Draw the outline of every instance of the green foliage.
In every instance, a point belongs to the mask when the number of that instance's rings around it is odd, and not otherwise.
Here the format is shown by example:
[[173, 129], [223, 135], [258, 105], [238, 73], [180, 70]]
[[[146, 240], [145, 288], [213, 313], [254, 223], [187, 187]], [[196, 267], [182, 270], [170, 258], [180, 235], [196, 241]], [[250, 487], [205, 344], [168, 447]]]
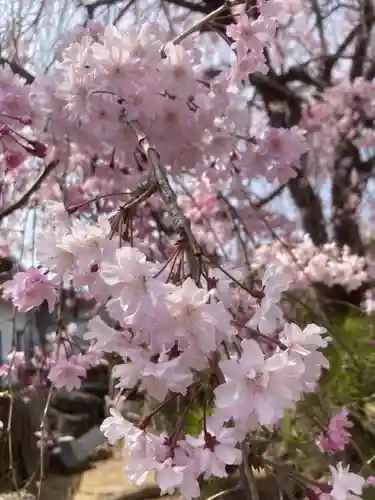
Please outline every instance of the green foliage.
[[203, 407], [196, 405], [192, 408], [191, 408], [186, 415], [185, 424], [186, 433], [187, 433], [193, 436], [197, 436], [201, 433], [203, 418], [204, 418], [203, 411]]
[[[348, 408], [356, 418], [352, 433], [353, 439], [351, 444], [343, 455], [337, 458], [351, 464], [353, 470], [361, 470], [365, 462], [375, 456], [375, 406], [372, 415], [370, 414], [372, 398], [375, 402], [375, 348], [371, 344], [374, 334], [374, 321], [356, 309], [345, 313], [329, 313], [327, 328], [328, 334], [332, 339], [324, 354], [330, 362], [330, 369], [322, 374], [317, 392], [307, 395], [297, 406], [296, 410], [287, 414], [284, 418], [279, 433], [280, 449], [303, 471], [317, 477], [327, 472], [327, 462], [314, 443], [314, 439], [327, 424], [332, 411]], [[369, 488], [366, 498], [374, 498], [373, 488]], [[321, 324], [315, 317], [308, 320]]]
[[333, 406], [347, 406], [356, 405], [363, 406], [363, 402], [375, 392], [375, 348], [370, 344], [374, 334], [374, 325], [372, 319], [354, 310], [350, 313], [345, 315], [341, 314], [333, 315], [329, 318], [332, 341], [324, 353], [330, 362], [330, 369], [323, 374], [320, 385], [322, 397]]

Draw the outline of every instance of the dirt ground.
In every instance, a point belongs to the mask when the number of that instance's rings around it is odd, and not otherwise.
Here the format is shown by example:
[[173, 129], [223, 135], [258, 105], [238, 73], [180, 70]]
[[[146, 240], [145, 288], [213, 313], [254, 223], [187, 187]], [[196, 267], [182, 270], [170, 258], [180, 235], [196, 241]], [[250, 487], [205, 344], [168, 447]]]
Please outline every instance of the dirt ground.
[[[91, 464], [89, 469], [79, 474], [66, 476], [54, 475], [48, 477], [43, 483], [41, 500], [110, 500], [118, 494], [126, 491], [130, 493], [136, 491], [138, 488], [128, 483], [123, 471], [125, 459], [122, 455], [120, 450], [114, 450], [113, 455], [109, 458], [95, 461]], [[152, 476], [147, 482], [147, 485], [153, 485]]]

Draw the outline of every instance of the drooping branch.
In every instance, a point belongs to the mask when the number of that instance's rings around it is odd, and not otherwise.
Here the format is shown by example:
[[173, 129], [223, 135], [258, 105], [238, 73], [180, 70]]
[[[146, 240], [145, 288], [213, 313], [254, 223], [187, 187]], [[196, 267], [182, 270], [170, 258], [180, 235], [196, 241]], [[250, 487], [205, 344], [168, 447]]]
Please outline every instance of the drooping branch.
[[30, 198], [41, 186], [45, 179], [49, 176], [59, 163], [58, 161], [52, 161], [48, 164], [47, 164], [41, 173], [38, 177], [33, 183], [17, 201], [0, 210], [0, 221], [14, 212], [19, 209], [23, 208], [28, 202]]
[[35, 76], [34, 76], [30, 73], [23, 67], [14, 61], [8, 60], [8, 59], [1, 56], [0, 57], [0, 66], [4, 66], [8, 65], [14, 74], [20, 76], [27, 82], [25, 83], [29, 85], [33, 83], [35, 79]]

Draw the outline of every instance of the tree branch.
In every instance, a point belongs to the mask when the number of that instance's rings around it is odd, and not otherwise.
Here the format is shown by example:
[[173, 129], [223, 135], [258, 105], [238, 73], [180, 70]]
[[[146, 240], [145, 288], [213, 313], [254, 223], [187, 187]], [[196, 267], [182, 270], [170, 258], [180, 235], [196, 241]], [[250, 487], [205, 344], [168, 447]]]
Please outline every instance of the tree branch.
[[14, 61], [11, 61], [1, 56], [0, 57], [0, 65], [3, 66], [8, 65], [11, 69], [13, 73], [25, 79], [27, 85], [28, 84], [29, 85], [33, 83], [35, 79], [35, 77], [24, 68], [20, 65]]
[[[256, 73], [249, 76], [250, 82], [258, 91], [261, 96], [268, 114], [271, 126], [276, 128], [283, 127], [288, 128], [299, 123], [301, 118], [303, 98], [297, 94], [285, 84], [285, 78], [283, 81], [283, 75], [265, 75]], [[320, 199], [304, 174], [302, 169], [297, 176], [288, 183], [288, 187], [294, 202], [299, 210], [302, 221], [303, 228], [310, 236], [315, 245], [320, 246], [328, 241], [328, 235], [325, 225], [325, 221]], [[276, 191], [270, 194], [270, 199], [266, 199], [258, 201], [258, 206], [265, 204], [282, 192], [283, 188], [280, 186]], [[210, 68], [205, 73], [207, 78], [215, 78], [221, 71]]]
[[352, 81], [363, 74], [364, 65], [366, 57], [367, 50], [370, 43], [371, 37], [371, 30], [375, 19], [374, 16], [374, 9], [371, 0], [365, 0], [364, 5], [363, 11], [363, 15], [364, 19], [360, 24], [361, 28], [357, 38], [356, 45], [352, 60], [352, 64], [350, 72], [350, 80]]
[[46, 165], [42, 172], [34, 182], [20, 198], [15, 202], [7, 207], [0, 210], [0, 221], [15, 211], [21, 208], [26, 205], [30, 198], [40, 187], [44, 181], [50, 174], [54, 170], [58, 163], [58, 161], [54, 161]]
[[[323, 80], [328, 82], [330, 79], [332, 70], [334, 66], [340, 58], [344, 53], [356, 36], [360, 34], [363, 28], [362, 21], [351, 30], [343, 41], [339, 46], [334, 54], [327, 56], [324, 66], [323, 75]], [[374, 13], [369, 17], [368, 22], [374, 22]]]
[[[250, 81], [256, 86], [262, 97], [272, 127], [278, 128], [282, 127], [289, 128], [299, 123], [301, 118], [302, 110], [301, 105], [302, 99], [286, 86], [278, 83], [270, 82], [270, 78], [264, 75], [260, 77], [252, 75]], [[328, 241], [328, 234], [326, 229], [324, 216], [321, 201], [319, 197], [314, 191], [302, 168], [296, 177], [292, 179], [288, 182], [288, 187], [294, 202], [299, 210], [304, 230], [310, 235], [312, 240], [315, 245], [320, 246]]]
[[204, 4], [200, 3], [196, 3], [188, 0], [162, 0], [164, 1], [171, 4], [176, 5], [180, 7], [185, 8], [193, 12], [197, 12], [199, 13], [206, 14], [207, 12], [207, 8]]
[[273, 200], [283, 192], [287, 186], [287, 184], [282, 184], [279, 186], [274, 190], [270, 193], [264, 197], [253, 203], [254, 208], [258, 209], [269, 203]]
[[88, 11], [90, 9], [94, 10], [99, 7], [104, 6], [111, 6], [115, 5], [124, 1], [125, 0], [84, 0], [82, 1], [81, 2], [81, 6], [85, 7]]
[[328, 241], [328, 235], [326, 230], [324, 216], [320, 199], [313, 189], [305, 175], [302, 173], [289, 181], [288, 187], [291, 195], [300, 212], [303, 228], [310, 236], [313, 242], [316, 246], [320, 246], [324, 244]]
[[323, 55], [327, 55], [328, 52], [327, 47], [327, 42], [325, 34], [324, 25], [324, 20], [319, 3], [317, 0], [310, 0], [311, 6], [316, 18], [316, 25], [319, 35], [321, 48]]
[[361, 163], [359, 153], [356, 147], [345, 139], [341, 141], [336, 150], [336, 160], [334, 166], [332, 185], [332, 190], [333, 228], [336, 240], [339, 246], [347, 245], [354, 254], [363, 255], [364, 251], [364, 247], [360, 233], [357, 219], [357, 210], [361, 200], [361, 196], [365, 185], [365, 179], [356, 186], [352, 186], [351, 175], [353, 170]]

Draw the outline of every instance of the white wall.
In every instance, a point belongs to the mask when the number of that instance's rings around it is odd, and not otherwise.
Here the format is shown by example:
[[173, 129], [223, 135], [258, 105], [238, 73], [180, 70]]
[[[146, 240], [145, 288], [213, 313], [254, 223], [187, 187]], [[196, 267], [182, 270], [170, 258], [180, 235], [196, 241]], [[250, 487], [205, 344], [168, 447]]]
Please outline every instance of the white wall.
[[19, 336], [19, 341], [21, 345], [21, 349], [26, 349], [31, 338], [37, 340], [34, 314], [30, 313], [17, 313], [14, 320], [14, 310], [10, 303], [2, 300], [0, 300], [0, 363], [11, 350], [15, 333], [17, 331], [22, 332]]

